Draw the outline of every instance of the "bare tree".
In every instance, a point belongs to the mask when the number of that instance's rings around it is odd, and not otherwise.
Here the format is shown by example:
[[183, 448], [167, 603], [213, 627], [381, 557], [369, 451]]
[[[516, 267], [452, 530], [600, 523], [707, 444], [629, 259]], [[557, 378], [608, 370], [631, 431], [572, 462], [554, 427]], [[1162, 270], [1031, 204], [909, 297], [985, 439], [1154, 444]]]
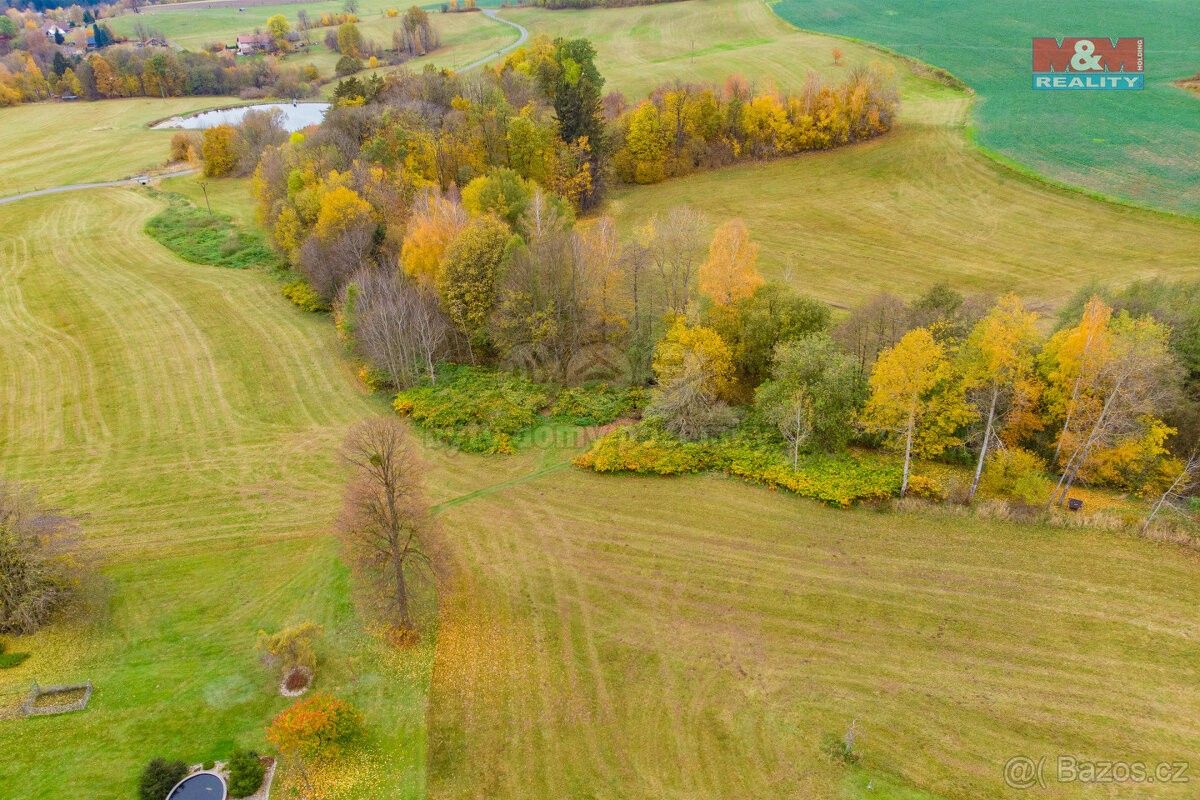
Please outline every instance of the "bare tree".
[[299, 256], [299, 268], [314, 290], [328, 303], [335, 299], [352, 276], [367, 263], [374, 243], [375, 225], [356, 225], [327, 241], [311, 234], [301, 246]]
[[395, 386], [402, 388], [411, 386], [423, 376], [431, 382], [436, 382], [436, 364], [454, 354], [456, 342], [456, 330], [441, 309], [435, 293], [392, 271], [368, 268], [358, 271], [350, 281], [357, 289], [354, 308], [354, 342], [359, 354], [373, 366], [386, 372]]
[[834, 339], [846, 350], [858, 359], [860, 375], [866, 376], [881, 352], [895, 345], [910, 329], [911, 322], [909, 310], [900, 298], [886, 292], [874, 296], [855, 308], [847, 319], [834, 330]]
[[699, 355], [689, 352], [684, 357], [683, 368], [677, 376], [660, 388], [647, 411], [648, 415], [661, 419], [665, 428], [683, 440], [693, 441], [713, 437], [733, 427], [738, 421], [736, 412], [717, 397], [710, 387], [711, 379], [703, 360]]
[[346, 488], [339, 528], [342, 538], [353, 559], [389, 610], [396, 624], [405, 628], [413, 628], [409, 579], [412, 571], [420, 566], [433, 567], [430, 551], [434, 521], [420, 482], [424, 467], [403, 423], [391, 416], [367, 419], [350, 431], [343, 449], [343, 458], [353, 471]]
[[703, 218], [699, 212], [687, 207], [678, 207], [668, 211], [663, 217], [655, 216], [646, 227], [643, 236], [643, 242], [658, 277], [659, 287], [666, 310], [677, 313], [684, 313], [696, 290], [696, 273], [706, 254]]
[[1191, 455], [1169, 486], [1151, 507], [1144, 521], [1141, 529], [1143, 533], [1148, 531], [1159, 514], [1163, 509], [1173, 510], [1179, 513], [1183, 513], [1182, 506], [1188, 502], [1200, 488], [1200, 450], [1195, 450]]
[[32, 633], [74, 597], [87, 572], [87, 562], [80, 550], [81, 538], [78, 523], [62, 513], [42, 506], [33, 490], [17, 484], [0, 481], [0, 632], [22, 634]]

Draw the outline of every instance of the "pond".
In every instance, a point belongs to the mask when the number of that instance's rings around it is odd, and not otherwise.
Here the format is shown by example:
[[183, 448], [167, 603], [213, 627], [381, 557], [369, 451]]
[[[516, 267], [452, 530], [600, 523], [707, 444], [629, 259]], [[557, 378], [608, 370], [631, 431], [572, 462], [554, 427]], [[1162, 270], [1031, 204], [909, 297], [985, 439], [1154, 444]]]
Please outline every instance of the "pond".
[[155, 125], [156, 129], [174, 128], [201, 130], [225, 124], [236, 125], [240, 123], [245, 115], [252, 110], [265, 111], [278, 110], [280, 114], [280, 126], [290, 133], [321, 122], [331, 104], [319, 102], [308, 103], [268, 103], [214, 110], [190, 115], [173, 117]]
[[200, 772], [186, 778], [177, 785], [168, 796], [168, 800], [225, 800], [227, 795], [224, 780], [219, 776], [210, 772]]

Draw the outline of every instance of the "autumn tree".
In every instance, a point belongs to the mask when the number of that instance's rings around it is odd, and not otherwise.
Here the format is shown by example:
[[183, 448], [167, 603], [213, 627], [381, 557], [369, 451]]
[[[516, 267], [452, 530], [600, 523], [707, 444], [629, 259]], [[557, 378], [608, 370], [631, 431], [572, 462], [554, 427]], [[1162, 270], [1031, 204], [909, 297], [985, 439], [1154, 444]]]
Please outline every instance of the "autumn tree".
[[321, 194], [319, 208], [313, 231], [316, 236], [327, 241], [331, 240], [355, 228], [374, 225], [374, 211], [371, 205], [354, 190], [345, 186], [336, 186]]
[[1169, 347], [1169, 329], [1147, 316], [1135, 318], [1123, 311], [1109, 322], [1103, 355], [1097, 355], [1092, 362], [1093, 366], [1075, 399], [1071, 424], [1064, 429], [1061, 440], [1062, 473], [1050, 502], [1061, 505], [1065, 503], [1071, 488], [1099, 451], [1123, 440], [1142, 437], [1160, 421], [1156, 418], [1175, 401], [1181, 373], [1177, 359]]
[[889, 293], [881, 293], [870, 298], [852, 309], [849, 316], [835, 329], [833, 336], [845, 350], [857, 358], [861, 375], [866, 378], [880, 353], [893, 346], [910, 330], [909, 311], [903, 300]]
[[647, 100], [639, 104], [626, 118], [625, 144], [621, 152], [622, 157], [617, 166], [628, 182], [643, 184], [657, 183], [665, 179], [667, 158], [672, 139], [672, 131], [665, 123], [658, 108], [654, 103]]
[[1062, 422], [1056, 441], [1053, 463], [1058, 464], [1065, 440], [1072, 430], [1072, 425], [1082, 405], [1093, 402], [1091, 387], [1099, 380], [1102, 368], [1110, 356], [1111, 340], [1109, 326], [1112, 315], [1112, 308], [1095, 295], [1085, 305], [1077, 325], [1059, 330], [1047, 343], [1039, 357], [1041, 368], [1046, 380], [1045, 400], [1050, 416]]
[[842, 352], [827, 334], [820, 333], [782, 344], [776, 348], [771, 379], [759, 386], [755, 395], [755, 405], [765, 418], [775, 425], [789, 445], [789, 454], [794, 467], [798, 464], [799, 452], [809, 445], [829, 452], [843, 448], [848, 440], [854, 416], [865, 398], [865, 388], [853, 357]]
[[645, 248], [657, 280], [657, 291], [661, 297], [662, 310], [678, 314], [685, 313], [696, 291], [696, 272], [704, 254], [703, 233], [703, 219], [699, 213], [687, 207], [676, 207], [661, 215], [655, 215], [640, 231], [641, 243]]
[[336, 36], [337, 53], [356, 59], [361, 59], [363, 55], [364, 40], [358, 26], [351, 22], [342, 23], [337, 29]]
[[445, 253], [450, 244], [469, 222], [467, 213], [460, 204], [436, 191], [432, 190], [422, 194], [416, 201], [401, 251], [401, 264], [405, 273], [423, 286], [432, 287], [436, 285], [440, 266]]
[[361, 713], [349, 702], [324, 692], [315, 692], [297, 701], [279, 713], [272, 721], [267, 731], [267, 739], [298, 772], [309, 796], [313, 795], [316, 790], [311, 777], [311, 767], [320, 762], [338, 757], [362, 735], [363, 721]]
[[291, 27], [284, 15], [277, 14], [270, 17], [266, 21], [266, 28], [267, 34], [271, 37], [274, 47], [279, 50], [285, 52], [290, 49], [287, 36], [291, 31]]
[[447, 249], [439, 272], [437, 288], [447, 314], [473, 347], [486, 343], [485, 329], [495, 303], [497, 284], [505, 266], [510, 232], [505, 224], [492, 216], [476, 218], [457, 236]]
[[239, 141], [237, 131], [232, 125], [219, 125], [206, 129], [203, 133], [201, 145], [201, 154], [203, 161], [203, 173], [205, 177], [224, 177], [232, 174], [237, 166], [240, 156], [238, 147]]
[[535, 187], [513, 170], [508, 168], [499, 168], [491, 170], [487, 175], [476, 177], [462, 189], [462, 204], [470, 212], [477, 215], [493, 214], [514, 227], [525, 212]]
[[421, 485], [424, 467], [402, 421], [392, 416], [367, 419], [351, 430], [342, 451], [343, 459], [352, 471], [346, 490], [338, 528], [345, 546], [397, 626], [406, 629], [413, 628], [410, 589], [410, 574], [419, 567], [431, 565], [430, 553], [433, 519]]
[[886, 445], [904, 453], [901, 497], [907, 493], [912, 456], [932, 457], [961, 442], [956, 433], [972, 416], [973, 412], [965, 400], [962, 386], [943, 345], [935, 340], [927, 329], [919, 328], [905, 334], [896, 345], [881, 353], [870, 376], [870, 396], [861, 415], [861, 422], [866, 431], [884, 435]]
[[646, 412], [648, 417], [660, 420], [664, 428], [685, 441], [695, 441], [718, 435], [737, 424], [737, 415], [716, 392], [712, 363], [697, 350], [684, 350], [678, 365], [658, 387]]
[[322, 633], [322, 626], [306, 621], [280, 630], [272, 634], [260, 630], [257, 639], [257, 647], [264, 661], [270, 664], [279, 666], [284, 673], [298, 667], [302, 667], [311, 671], [315, 670], [317, 660], [315, 643]]
[[995, 437], [998, 424], [1015, 396], [1033, 372], [1035, 347], [1037, 343], [1036, 314], [1026, 311], [1018, 297], [1010, 294], [1003, 297], [991, 312], [976, 324], [965, 341], [960, 357], [964, 384], [984, 424], [976, 467], [967, 499], [972, 500], [978, 488], [991, 443]]
[[727, 345], [713, 329], [699, 325], [689, 325], [683, 317], [677, 317], [655, 349], [653, 360], [653, 369], [658, 385], [666, 385], [681, 376], [689, 358], [694, 359], [703, 376], [703, 389], [716, 397], [724, 398], [729, 396], [733, 389], [733, 366], [732, 355]]
[[825, 331], [829, 327], [831, 313], [828, 305], [797, 293], [782, 284], [773, 283], [760, 286], [754, 293], [727, 306], [711, 305], [704, 312], [704, 322], [717, 331], [731, 348], [739, 382], [748, 390], [758, 386], [769, 374], [777, 345]]
[[710, 245], [707, 258], [699, 268], [699, 290], [718, 305], [728, 305], [752, 295], [765, 281], [757, 267], [759, 245], [750, 239], [749, 232], [742, 220], [734, 219], [718, 227]]

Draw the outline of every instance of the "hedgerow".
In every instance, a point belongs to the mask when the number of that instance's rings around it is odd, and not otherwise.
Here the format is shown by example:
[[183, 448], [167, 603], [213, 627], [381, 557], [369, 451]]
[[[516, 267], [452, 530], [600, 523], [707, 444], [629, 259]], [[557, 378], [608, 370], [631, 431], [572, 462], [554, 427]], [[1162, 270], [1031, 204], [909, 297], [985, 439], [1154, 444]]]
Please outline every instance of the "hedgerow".
[[443, 365], [437, 370], [437, 383], [422, 385], [400, 392], [394, 402], [395, 411], [409, 416], [431, 435], [464, 451], [482, 453], [514, 453], [514, 437], [531, 430], [540, 420], [539, 412], [551, 402], [551, 393], [546, 387], [513, 374], [469, 366]]
[[244, 268], [258, 266], [279, 267], [279, 260], [260, 233], [243, 229], [235, 224], [228, 215], [211, 214], [194, 206], [186, 199], [178, 195], [166, 195], [168, 206], [163, 211], [149, 219], [145, 226], [145, 232], [184, 259], [190, 262], [235, 268]]
[[590, 450], [574, 460], [577, 466], [604, 473], [629, 473], [666, 475], [718, 471], [758, 483], [780, 488], [836, 506], [847, 507], [859, 501], [888, 498], [896, 494], [900, 486], [900, 469], [895, 465], [880, 461], [861, 460], [849, 455], [805, 455], [795, 468], [785, 457], [780, 444], [753, 430], [742, 429], [726, 436], [699, 442], [681, 442], [653, 422], [644, 422], [611, 433], [596, 441]]

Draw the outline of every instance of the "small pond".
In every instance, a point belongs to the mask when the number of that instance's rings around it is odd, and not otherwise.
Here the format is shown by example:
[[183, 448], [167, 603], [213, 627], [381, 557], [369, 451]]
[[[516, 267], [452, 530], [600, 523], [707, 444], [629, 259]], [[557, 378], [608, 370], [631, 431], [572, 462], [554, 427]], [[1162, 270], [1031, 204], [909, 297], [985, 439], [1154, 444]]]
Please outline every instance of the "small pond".
[[264, 111], [278, 110], [280, 114], [280, 124], [287, 132], [294, 132], [321, 122], [330, 104], [321, 102], [308, 102], [304, 103], [268, 103], [215, 110], [190, 115], [173, 117], [155, 125], [155, 129], [176, 128], [196, 130], [205, 129], [225, 124], [236, 125], [241, 122], [246, 113], [253, 110]]
[[226, 800], [227, 795], [225, 783], [222, 778], [211, 772], [200, 772], [186, 778], [177, 785], [168, 796], [167, 800]]

